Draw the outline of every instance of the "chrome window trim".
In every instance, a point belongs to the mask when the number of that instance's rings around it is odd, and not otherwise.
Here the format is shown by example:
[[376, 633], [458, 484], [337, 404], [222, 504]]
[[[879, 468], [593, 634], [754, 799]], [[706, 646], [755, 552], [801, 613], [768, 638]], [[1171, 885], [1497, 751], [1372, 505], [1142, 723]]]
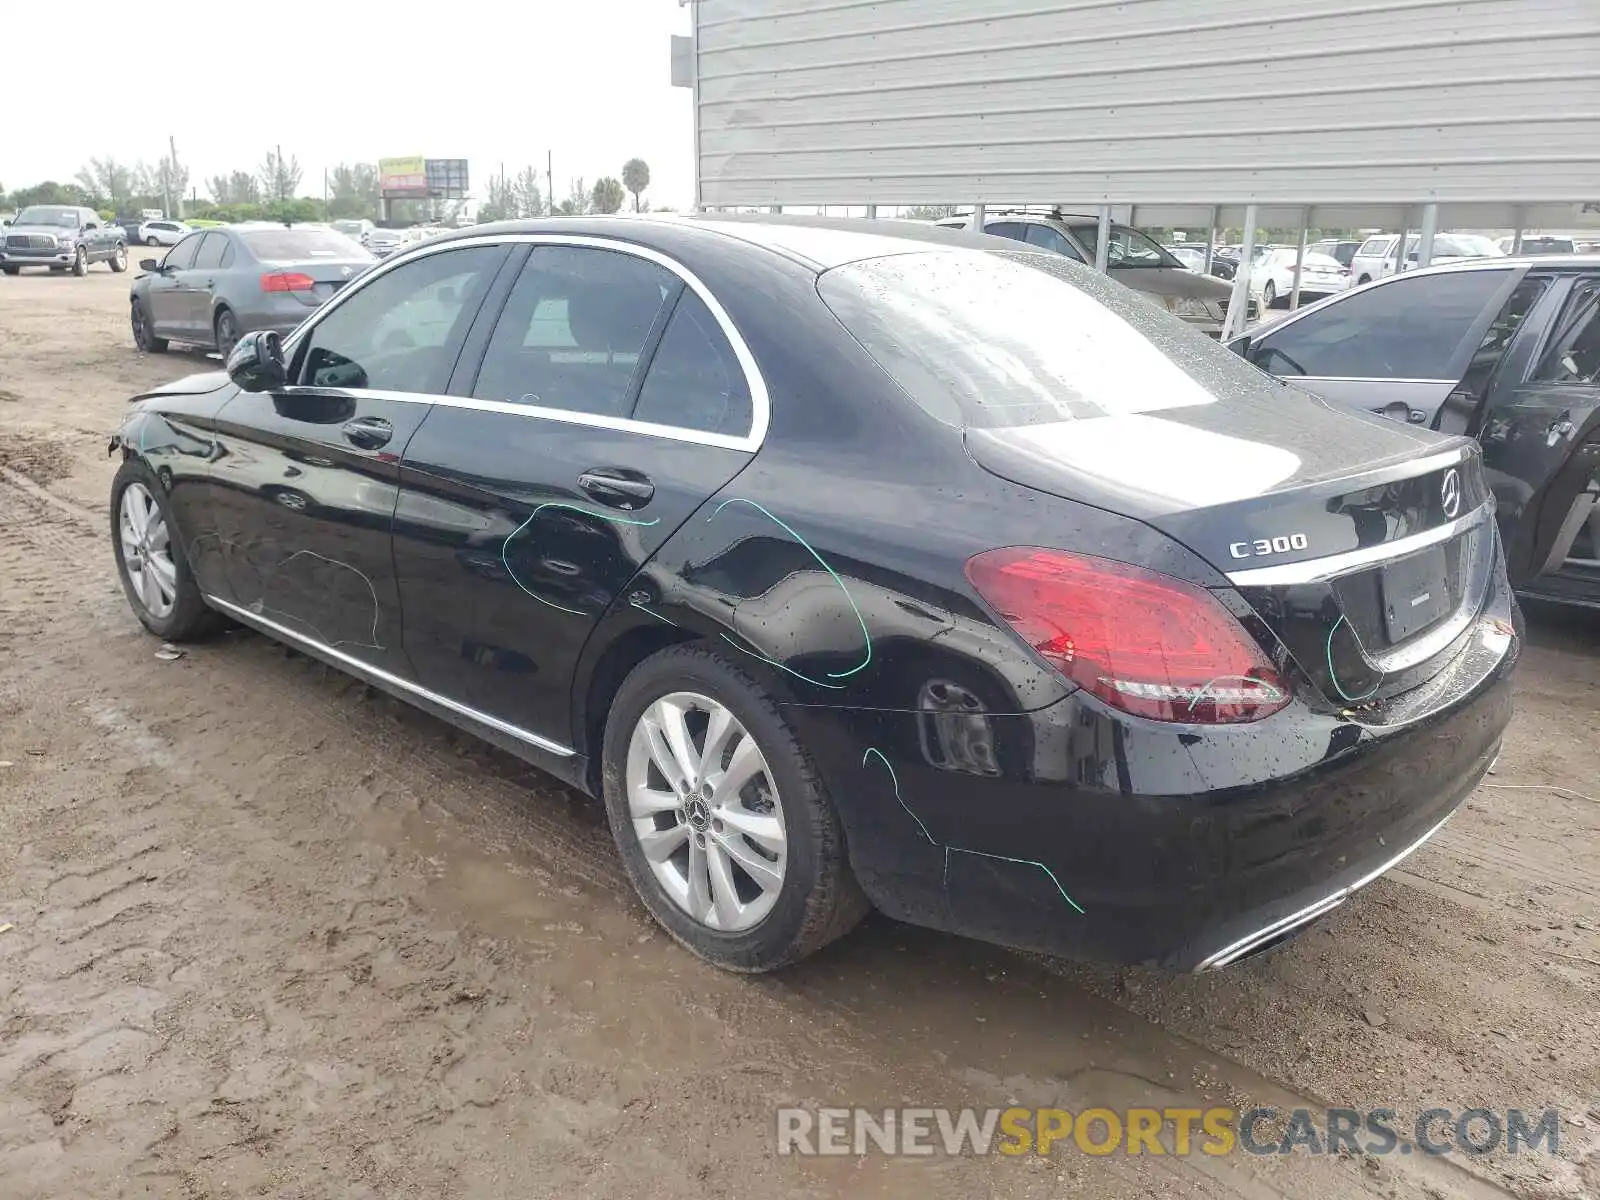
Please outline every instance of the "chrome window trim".
[[[425, 256], [469, 247], [525, 244], [536, 245], [564, 245], [626, 253], [650, 261], [675, 275], [703, 301], [724, 333], [742, 369], [751, 398], [752, 420], [748, 434], [740, 436], [707, 433], [643, 421], [467, 397], [338, 388], [348, 394], [511, 414], [753, 452], [761, 448], [770, 426], [770, 396], [762, 375], [747, 344], [724, 307], [706, 285], [689, 268], [654, 248], [603, 236], [550, 233], [504, 233], [424, 243], [386, 259], [334, 295], [284, 341], [285, 359], [291, 361], [301, 343], [337, 308], [386, 273]], [[292, 391], [324, 391], [330, 390], [296, 386]]]
[[1266, 587], [1325, 582], [1352, 571], [1397, 558], [1451, 539], [1465, 531], [1489, 520], [1494, 510], [1493, 501], [1488, 501], [1456, 520], [1404, 538], [1325, 557], [1299, 562], [1232, 572], [1227, 577], [1236, 587]]
[[1455, 814], [1453, 810], [1400, 852], [1366, 875], [1295, 912], [1255, 931], [1208, 956], [1194, 968], [1194, 973], [1201, 973], [1225, 967], [1266, 942], [1303, 925], [1341, 905], [1352, 895], [1395, 867], [1423, 846]]
[[337, 660], [359, 677], [368, 677], [417, 696], [543, 751], [563, 758], [575, 755], [573, 749], [487, 714], [368, 663], [262, 616], [249, 609], [207, 593], [204, 598], [207, 604], [225, 611], [263, 632], [311, 648], [319, 655]]
[[1408, 384], [1440, 384], [1453, 386], [1459, 381], [1441, 378], [1403, 377], [1318, 376], [1308, 375], [1286, 375], [1275, 377], [1286, 381], [1297, 383], [1307, 381], [1342, 382], [1381, 384], [1403, 383]]

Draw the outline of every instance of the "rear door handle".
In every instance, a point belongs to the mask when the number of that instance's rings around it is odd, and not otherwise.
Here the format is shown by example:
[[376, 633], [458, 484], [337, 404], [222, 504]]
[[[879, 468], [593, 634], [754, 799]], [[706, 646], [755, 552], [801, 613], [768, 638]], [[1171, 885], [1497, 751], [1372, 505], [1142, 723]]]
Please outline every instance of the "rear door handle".
[[359, 448], [368, 449], [377, 449], [387, 444], [393, 436], [393, 427], [387, 419], [374, 417], [360, 417], [343, 424], [341, 431], [346, 439]]
[[613, 468], [594, 468], [579, 475], [579, 488], [601, 504], [629, 511], [646, 505], [653, 497], [655, 488], [648, 478], [637, 472]]

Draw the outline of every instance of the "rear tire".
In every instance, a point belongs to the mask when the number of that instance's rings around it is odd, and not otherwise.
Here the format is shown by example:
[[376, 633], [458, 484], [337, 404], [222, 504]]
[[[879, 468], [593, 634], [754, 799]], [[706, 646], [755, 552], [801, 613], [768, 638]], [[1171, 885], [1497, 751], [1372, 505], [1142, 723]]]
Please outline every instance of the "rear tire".
[[145, 239], [145, 245], [151, 247], [155, 247], [160, 244], [159, 239], [154, 236], [147, 236]]
[[119, 244], [108, 262], [112, 273], [124, 273], [128, 267], [128, 256], [126, 246]]
[[1264, 308], [1269, 309], [1275, 307], [1277, 299], [1274, 282], [1268, 281], [1263, 289], [1262, 298], [1262, 303]]
[[[768, 972], [796, 962], [849, 932], [870, 908], [849, 867], [841, 824], [815, 765], [772, 699], [741, 669], [704, 646], [672, 646], [646, 659], [625, 678], [610, 709], [603, 744], [603, 792], [610, 825], [629, 878], [651, 914], [675, 940], [712, 964], [735, 972]], [[656, 746], [676, 765], [670, 741], [651, 740], [674, 711], [686, 715], [684, 741], [694, 778], [676, 781], [661, 768]], [[700, 761], [716, 721], [728, 731], [718, 751]], [[697, 861], [708, 874], [698, 894], [693, 885]], [[647, 855], [641, 836], [652, 841], [652, 855]]]
[[80, 277], [86, 276], [89, 265], [88, 253], [85, 247], [80, 245], [75, 251], [74, 260], [71, 268], [74, 275]]
[[223, 626], [221, 617], [208, 607], [191, 572], [164, 487], [154, 471], [138, 458], [127, 459], [118, 471], [111, 489], [110, 518], [113, 547], [118, 574], [133, 612], [149, 632], [167, 641], [194, 640]]
[[217, 349], [225, 361], [239, 339], [238, 321], [231, 310], [225, 307], [219, 307], [214, 318], [214, 335]]
[[7, 265], [0, 268], [0, 271], [3, 271], [5, 275], [11, 276], [15, 276], [19, 275], [21, 267], [16, 266]]

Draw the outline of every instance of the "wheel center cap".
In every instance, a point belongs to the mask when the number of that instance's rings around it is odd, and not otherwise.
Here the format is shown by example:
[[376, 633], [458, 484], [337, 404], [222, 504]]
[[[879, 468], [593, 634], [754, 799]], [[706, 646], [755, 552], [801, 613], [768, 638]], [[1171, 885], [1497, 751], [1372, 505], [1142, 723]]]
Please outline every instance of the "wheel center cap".
[[710, 825], [711, 819], [709, 806], [700, 795], [692, 795], [685, 804], [685, 810], [688, 822], [696, 831], [704, 832]]

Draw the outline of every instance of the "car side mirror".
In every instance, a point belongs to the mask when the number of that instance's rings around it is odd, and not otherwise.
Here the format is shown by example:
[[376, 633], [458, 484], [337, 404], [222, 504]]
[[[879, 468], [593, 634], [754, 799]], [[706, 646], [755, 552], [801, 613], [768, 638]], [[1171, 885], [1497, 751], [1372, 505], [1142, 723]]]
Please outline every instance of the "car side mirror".
[[244, 334], [226, 359], [225, 369], [233, 382], [246, 392], [261, 392], [273, 390], [285, 384], [287, 375], [281, 338], [275, 331], [264, 331]]
[[151, 273], [160, 273], [161, 269], [161, 265], [158, 260], [151, 258], [146, 258], [139, 261], [139, 270]]

